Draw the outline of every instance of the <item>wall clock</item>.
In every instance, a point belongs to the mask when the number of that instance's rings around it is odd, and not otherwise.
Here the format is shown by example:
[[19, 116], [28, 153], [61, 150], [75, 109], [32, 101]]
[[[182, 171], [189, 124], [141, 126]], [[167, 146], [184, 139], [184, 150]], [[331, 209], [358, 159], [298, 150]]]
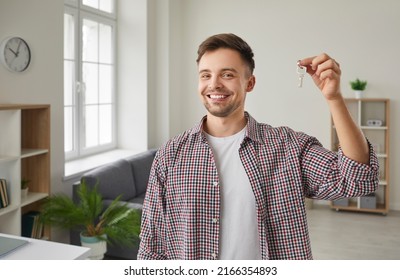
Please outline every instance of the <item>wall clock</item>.
[[19, 37], [7, 37], [1, 42], [0, 49], [0, 60], [4, 65], [7, 69], [13, 72], [21, 72], [25, 71], [28, 67], [30, 63], [31, 59], [31, 52], [29, 47], [26, 41]]

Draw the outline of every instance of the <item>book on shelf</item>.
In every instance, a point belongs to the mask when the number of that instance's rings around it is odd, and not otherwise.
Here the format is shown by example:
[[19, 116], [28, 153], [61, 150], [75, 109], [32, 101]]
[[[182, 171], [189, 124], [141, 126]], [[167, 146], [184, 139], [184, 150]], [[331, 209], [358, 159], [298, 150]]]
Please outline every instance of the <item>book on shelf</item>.
[[0, 204], [1, 208], [7, 207], [9, 204], [9, 198], [8, 194], [7, 181], [5, 179], [1, 178], [0, 181]]
[[42, 238], [43, 232], [43, 225], [39, 220], [39, 216], [40, 212], [38, 211], [31, 211], [22, 215], [21, 222], [21, 235], [25, 237], [35, 238], [38, 239]]

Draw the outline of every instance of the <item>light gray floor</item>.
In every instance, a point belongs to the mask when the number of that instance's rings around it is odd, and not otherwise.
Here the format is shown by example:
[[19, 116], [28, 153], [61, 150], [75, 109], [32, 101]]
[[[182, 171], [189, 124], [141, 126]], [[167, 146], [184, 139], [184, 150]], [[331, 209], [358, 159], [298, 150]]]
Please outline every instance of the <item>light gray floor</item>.
[[307, 210], [310, 235], [314, 259], [319, 260], [348, 260], [352, 259], [357, 260], [400, 260], [400, 211], [391, 211], [388, 215], [360, 213], [343, 211], [336, 212], [328, 206], [322, 205], [316, 205], [311, 209]]

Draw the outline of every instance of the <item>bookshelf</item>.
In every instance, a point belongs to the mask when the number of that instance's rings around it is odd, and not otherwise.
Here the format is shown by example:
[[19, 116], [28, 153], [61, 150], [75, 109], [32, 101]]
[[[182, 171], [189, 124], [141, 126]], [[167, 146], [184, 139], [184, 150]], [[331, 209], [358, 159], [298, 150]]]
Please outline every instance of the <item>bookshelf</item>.
[[[0, 177], [7, 181], [8, 194], [10, 202], [8, 206], [0, 209], [0, 233], [15, 235], [21, 235], [21, 220], [22, 216], [30, 211], [35, 211], [39, 209], [41, 201], [49, 195], [51, 190], [50, 183], [50, 105], [32, 104], [0, 104], [0, 126], [2, 129], [0, 140]], [[21, 180], [24, 178], [29, 180], [29, 194], [25, 197], [21, 197]], [[45, 228], [43, 235], [50, 238], [50, 228]]]
[[[389, 166], [391, 153], [389, 149], [390, 123], [390, 99], [368, 98], [364, 99], [345, 99], [346, 105], [352, 116], [372, 145], [376, 151], [380, 167], [379, 186], [376, 192], [372, 196], [344, 199], [331, 202], [331, 207], [337, 210], [345, 210], [362, 212], [379, 213], [386, 215], [389, 211], [389, 200], [390, 196], [389, 187]], [[338, 150], [339, 143], [335, 128], [332, 121], [331, 128], [331, 148], [334, 152]]]

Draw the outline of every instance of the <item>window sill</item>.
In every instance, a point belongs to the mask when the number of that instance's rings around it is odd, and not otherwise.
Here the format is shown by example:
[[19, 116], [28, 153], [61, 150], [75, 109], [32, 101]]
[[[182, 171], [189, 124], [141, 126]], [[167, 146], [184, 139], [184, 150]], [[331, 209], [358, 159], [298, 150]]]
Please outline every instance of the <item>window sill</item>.
[[119, 159], [125, 158], [136, 154], [143, 151], [123, 150], [118, 149], [107, 152], [75, 160], [66, 162], [65, 165], [65, 172], [63, 180], [66, 181], [74, 178], [79, 177], [86, 172], [90, 170], [105, 164], [110, 163]]

